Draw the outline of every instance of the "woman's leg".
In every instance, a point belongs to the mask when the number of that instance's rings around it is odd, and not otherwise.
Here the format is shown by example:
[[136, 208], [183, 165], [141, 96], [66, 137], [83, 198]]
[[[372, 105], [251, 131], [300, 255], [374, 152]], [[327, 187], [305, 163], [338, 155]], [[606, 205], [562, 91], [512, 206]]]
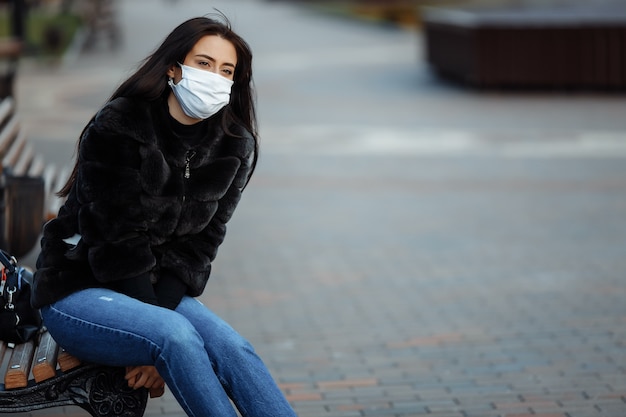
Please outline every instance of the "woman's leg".
[[147, 304], [107, 289], [87, 289], [73, 294], [53, 304], [42, 309], [45, 324], [51, 334], [60, 345], [82, 360], [113, 366], [154, 365], [180, 404], [189, 416], [203, 417], [208, 416], [237, 416], [213, 369], [205, 350], [203, 340], [189, 321], [179, 313], [163, 308]]
[[213, 365], [214, 370], [226, 391], [244, 417], [294, 417], [295, 413], [276, 384], [268, 370], [251, 345], [229, 325], [197, 300], [190, 297], [184, 297], [175, 311], [186, 317], [196, 329], [204, 340], [204, 346]]

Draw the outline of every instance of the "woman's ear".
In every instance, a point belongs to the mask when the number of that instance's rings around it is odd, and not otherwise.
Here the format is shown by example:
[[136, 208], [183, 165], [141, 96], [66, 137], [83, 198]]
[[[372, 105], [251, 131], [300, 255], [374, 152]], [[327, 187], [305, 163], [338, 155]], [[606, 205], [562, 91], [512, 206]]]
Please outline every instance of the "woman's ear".
[[168, 69], [167, 73], [168, 78], [174, 79], [175, 77], [175, 70], [176, 66], [174, 65]]

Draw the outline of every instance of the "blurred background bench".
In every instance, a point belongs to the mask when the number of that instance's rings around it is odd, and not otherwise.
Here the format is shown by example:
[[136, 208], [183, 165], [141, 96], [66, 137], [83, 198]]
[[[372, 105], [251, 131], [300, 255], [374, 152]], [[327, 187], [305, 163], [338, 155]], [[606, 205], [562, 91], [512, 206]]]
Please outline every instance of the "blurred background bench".
[[69, 175], [69, 169], [58, 169], [50, 164], [46, 165], [41, 155], [36, 154], [32, 145], [28, 142], [18, 116], [13, 98], [7, 97], [0, 101], [0, 157], [2, 173], [0, 180], [1, 187], [0, 204], [0, 247], [18, 258], [28, 253], [37, 243], [43, 223], [55, 216], [62, 201], [55, 193], [65, 182]]
[[54, 194], [63, 184], [69, 173], [46, 164], [42, 156], [36, 153], [32, 144], [28, 142], [26, 132], [21, 123], [13, 90], [20, 60], [26, 51], [33, 50], [27, 35], [27, 23], [28, 9], [39, 3], [23, 0], [0, 0], [1, 11], [8, 21], [8, 28], [3, 29], [3, 34], [0, 38], [0, 218], [0, 247], [18, 258], [26, 254], [37, 245], [43, 223], [55, 216], [62, 200]]

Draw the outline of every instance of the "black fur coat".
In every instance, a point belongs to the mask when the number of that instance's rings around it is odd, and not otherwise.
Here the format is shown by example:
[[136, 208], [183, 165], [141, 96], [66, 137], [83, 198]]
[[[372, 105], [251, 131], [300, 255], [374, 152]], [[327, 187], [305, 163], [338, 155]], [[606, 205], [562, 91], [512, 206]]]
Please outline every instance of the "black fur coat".
[[[104, 107], [95, 117], [86, 130], [79, 146], [77, 178], [67, 200], [56, 217], [45, 225], [34, 280], [33, 306], [42, 307], [83, 288], [106, 286], [117, 280], [132, 279], [148, 274], [152, 282], [156, 282], [161, 273], [173, 274], [187, 285], [189, 295], [196, 296], [202, 293], [209, 277], [212, 262], [226, 233], [226, 225], [239, 201], [250, 172], [255, 140], [245, 129], [233, 126], [231, 134], [225, 133], [221, 126], [220, 113], [205, 122], [206, 136], [197, 144], [186, 143], [172, 133], [165, 103], [161, 101], [150, 104], [126, 99], [117, 99]], [[67, 241], [72, 237], [81, 238], [76, 245]]]

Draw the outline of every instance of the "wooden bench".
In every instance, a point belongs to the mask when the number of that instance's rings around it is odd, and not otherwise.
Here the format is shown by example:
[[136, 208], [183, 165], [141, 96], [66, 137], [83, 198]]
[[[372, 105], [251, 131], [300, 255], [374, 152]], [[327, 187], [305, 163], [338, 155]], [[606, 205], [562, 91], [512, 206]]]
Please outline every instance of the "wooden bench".
[[33, 341], [12, 347], [4, 343], [0, 344], [0, 359], [6, 368], [4, 372], [4, 384], [0, 386], [0, 413], [24, 412], [61, 406], [75, 405], [87, 411], [90, 415], [100, 417], [108, 416], [131, 417], [143, 417], [148, 399], [148, 389], [130, 389], [124, 377], [126, 369], [92, 364], [84, 364], [61, 349], [45, 329], [40, 336], [38, 344]]
[[62, 201], [55, 194], [65, 182], [69, 174], [69, 168], [59, 170], [51, 164], [45, 164], [42, 156], [35, 153], [34, 148], [27, 140], [16, 110], [16, 103], [12, 97], [6, 97], [0, 101], [0, 166], [2, 174], [1, 180], [0, 211], [0, 247], [17, 257], [27, 254], [38, 241], [43, 223], [55, 216]]

